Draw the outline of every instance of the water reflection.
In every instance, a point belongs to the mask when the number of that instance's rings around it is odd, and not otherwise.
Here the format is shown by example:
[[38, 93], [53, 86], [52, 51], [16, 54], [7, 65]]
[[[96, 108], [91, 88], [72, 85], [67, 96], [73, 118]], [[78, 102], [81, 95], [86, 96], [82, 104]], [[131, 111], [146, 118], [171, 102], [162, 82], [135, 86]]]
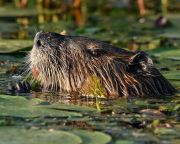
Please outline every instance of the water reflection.
[[[52, 104], [55, 103], [71, 104], [87, 106], [93, 107], [97, 107], [96, 106], [97, 101], [95, 97], [89, 96], [83, 96], [72, 94], [65, 93], [61, 94], [58, 92], [34, 92], [31, 94], [31, 98], [38, 98], [46, 101], [47, 102]], [[110, 105], [113, 100], [106, 99], [102, 98], [98, 98], [98, 102], [102, 107], [106, 107]]]

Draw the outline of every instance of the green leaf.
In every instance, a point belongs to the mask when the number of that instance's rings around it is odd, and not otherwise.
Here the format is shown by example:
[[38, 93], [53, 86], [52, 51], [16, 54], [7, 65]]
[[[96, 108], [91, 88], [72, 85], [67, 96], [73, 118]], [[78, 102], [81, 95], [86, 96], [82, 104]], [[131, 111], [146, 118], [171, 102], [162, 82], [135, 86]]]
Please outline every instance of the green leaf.
[[68, 110], [80, 112], [96, 112], [96, 109], [91, 107], [76, 105], [70, 104], [66, 104], [60, 103], [62, 104], [58, 103], [54, 103], [54, 104], [47, 106], [49, 108], [63, 110]]
[[180, 72], [178, 71], [171, 71], [171, 72], [164, 74], [163, 75], [168, 79], [173, 80], [180, 81]]
[[178, 135], [179, 135], [175, 129], [170, 128], [166, 128], [162, 127], [163, 128], [159, 127], [155, 129], [154, 132], [155, 134], [162, 135], [175, 135], [173, 136]]
[[41, 14], [56, 14], [60, 11], [58, 9], [52, 10], [45, 9], [39, 10], [39, 11], [34, 8], [35, 9], [30, 8], [22, 9], [10, 7], [0, 7], [0, 17], [20, 17], [31, 16], [35, 16]]
[[26, 16], [32, 16], [37, 14], [37, 11], [34, 9], [22, 9], [14, 8], [10, 7], [12, 8], [2, 7], [0, 9], [0, 17], [11, 17]]
[[51, 109], [46, 106], [42, 105], [37, 105], [41, 102], [39, 99], [27, 100], [26, 98], [17, 96], [14, 96], [0, 95], [0, 116], [8, 116], [25, 117], [39, 117], [48, 116], [65, 117], [81, 117], [82, 115], [82, 114], [75, 112], [64, 111], [62, 110]]
[[26, 48], [32, 47], [33, 43], [33, 41], [31, 40], [9, 40], [11, 39], [7, 40], [3, 39], [4, 40], [0, 40], [0, 53], [4, 54], [16, 52], [22, 50]]
[[158, 119], [156, 118], [160, 119], [164, 119], [165, 117], [165, 115], [163, 113], [158, 110], [152, 109], [144, 109], [139, 112], [150, 118], [153, 118]]
[[74, 130], [73, 133], [81, 137], [83, 141], [83, 144], [105, 144], [110, 142], [111, 141], [111, 137], [108, 135], [104, 133], [96, 131], [92, 132], [90, 131], [78, 130]]
[[154, 55], [159, 55], [160, 59], [164, 58], [162, 59], [168, 59], [168, 57], [180, 57], [180, 52], [179, 48], [169, 47], [162, 47], [149, 51], [149, 54]]
[[18, 31], [19, 25], [16, 23], [4, 22], [0, 22], [0, 33], [11, 33], [17, 31]]
[[133, 141], [129, 140], [119, 140], [114, 143], [116, 144], [133, 144]]
[[165, 32], [159, 35], [160, 37], [171, 38], [180, 38], [179, 32], [175, 31], [177, 32], [173, 31], [169, 31], [171, 32]]
[[25, 144], [23, 143], [30, 144], [78, 144], [82, 143], [82, 141], [80, 137], [69, 132], [57, 130], [52, 130], [34, 129], [25, 129], [17, 127], [0, 127], [0, 144]]

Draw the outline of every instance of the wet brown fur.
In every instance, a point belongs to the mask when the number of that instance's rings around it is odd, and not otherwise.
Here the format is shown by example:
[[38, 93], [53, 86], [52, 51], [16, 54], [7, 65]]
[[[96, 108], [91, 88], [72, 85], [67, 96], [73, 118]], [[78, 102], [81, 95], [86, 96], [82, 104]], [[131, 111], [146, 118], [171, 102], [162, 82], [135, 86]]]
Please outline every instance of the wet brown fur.
[[84, 37], [72, 36], [64, 36], [56, 33], [44, 32], [38, 32], [34, 40], [34, 46], [29, 56], [30, 70], [35, 66], [38, 72], [38, 79], [44, 87], [46, 89], [55, 91], [54, 90], [62, 92], [76, 92], [81, 95], [94, 95], [87, 92], [87, 89], [90, 85], [90, 80], [92, 76], [95, 76], [104, 89], [104, 95], [107, 97], [127, 97], [131, 96], [144, 97], [158, 97], [167, 95], [171, 95], [176, 91], [173, 87], [160, 73], [154, 66], [151, 59], [149, 58], [147, 54], [143, 52], [135, 53], [114, 47], [106, 43], [88, 38]]

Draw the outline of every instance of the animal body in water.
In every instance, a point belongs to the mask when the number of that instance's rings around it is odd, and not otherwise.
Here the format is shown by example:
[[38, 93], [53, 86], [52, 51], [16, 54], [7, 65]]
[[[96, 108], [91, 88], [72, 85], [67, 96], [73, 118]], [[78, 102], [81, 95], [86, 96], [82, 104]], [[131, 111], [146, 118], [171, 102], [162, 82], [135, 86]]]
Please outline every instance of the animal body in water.
[[145, 52], [132, 52], [124, 50], [103, 42], [85, 37], [79, 36], [71, 36], [61, 35], [57, 33], [49, 32], [38, 32], [34, 39], [34, 45], [32, 50], [29, 56], [30, 68], [33, 73], [36, 80], [40, 81], [43, 87], [48, 90], [55, 91], [71, 93], [74, 92], [78, 93], [80, 95], [102, 95], [106, 97], [127, 97], [131, 96], [142, 97], [158, 97], [168, 95], [172, 95], [175, 91], [174, 87], [168, 82], [154, 66], [152, 61], [149, 57]]

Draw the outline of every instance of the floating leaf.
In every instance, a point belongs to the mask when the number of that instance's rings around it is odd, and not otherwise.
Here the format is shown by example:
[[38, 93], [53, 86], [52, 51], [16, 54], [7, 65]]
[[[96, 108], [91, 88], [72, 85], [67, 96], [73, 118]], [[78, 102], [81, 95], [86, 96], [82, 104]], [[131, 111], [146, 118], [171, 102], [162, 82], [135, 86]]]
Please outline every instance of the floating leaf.
[[0, 22], [0, 33], [6, 32], [4, 33], [10, 33], [15, 31], [19, 31], [18, 30], [19, 27], [17, 23], [4, 22]]
[[130, 140], [119, 140], [114, 143], [116, 144], [133, 144], [134, 142]]
[[170, 38], [174, 39], [172, 38], [179, 38], [180, 40], [180, 37], [179, 32], [173, 32], [175, 31], [172, 32], [171, 30], [170, 32], [166, 32], [159, 35], [161, 37]]
[[180, 72], [178, 71], [170, 71], [169, 73], [165, 73], [163, 74], [167, 79], [172, 80], [180, 81]]
[[111, 141], [111, 137], [108, 135], [104, 133], [96, 131], [92, 132], [90, 131], [78, 130], [74, 130], [73, 133], [81, 137], [83, 141], [83, 144], [106, 144], [110, 142]]
[[21, 9], [16, 8], [10, 7], [12, 8], [4, 7], [0, 7], [0, 17], [19, 17], [32, 16], [36, 16], [40, 14], [56, 14], [60, 12], [58, 9], [54, 10], [42, 9], [44, 10], [39, 11], [34, 8], [33, 10], [32, 8], [30, 9], [31, 8]]
[[134, 100], [134, 104], [139, 106], [146, 107], [148, 106], [148, 101], [139, 99], [135, 99], [137, 100]]
[[177, 104], [174, 108], [175, 111], [179, 111], [178, 110], [180, 111], [180, 104]]
[[34, 9], [24, 9], [26, 10], [22, 9], [16, 9], [18, 8], [15, 9], [11, 8], [1, 7], [0, 10], [0, 17], [10, 17], [25, 16], [30, 16], [38, 14], [36, 13], [38, 12]]
[[96, 112], [96, 109], [91, 107], [77, 105], [69, 104], [65, 104], [55, 103], [46, 107], [54, 109], [56, 109], [73, 111], [82, 112]]
[[27, 144], [78, 144], [82, 143], [82, 141], [80, 137], [69, 132], [57, 130], [52, 130], [34, 129], [25, 129], [18, 127], [0, 127], [0, 144], [22, 144], [26, 143]]
[[7, 116], [24, 117], [35, 117], [42, 116], [40, 117], [47, 116], [64, 117], [71, 117], [76, 116], [74, 117], [79, 117], [83, 116], [79, 113], [66, 111], [60, 110], [51, 109], [45, 106], [41, 105], [36, 105], [40, 102], [38, 99], [34, 100], [27, 100], [26, 98], [17, 96], [14, 96], [0, 95], [0, 116]]
[[168, 59], [176, 61], [180, 61], [180, 56], [178, 57], [168, 57]]
[[139, 112], [147, 116], [148, 117], [157, 118], [161, 119], [165, 118], [165, 115], [161, 112], [157, 110], [151, 109], [144, 109]]
[[8, 40], [2, 39], [4, 40], [0, 40], [0, 53], [4, 54], [16, 52], [22, 50], [26, 48], [28, 48], [32, 47], [33, 43], [33, 41], [31, 40]]
[[[162, 135], [172, 135], [176, 136], [177, 134], [176, 130], [171, 128], [163, 128], [165, 127], [159, 128], [159, 127], [155, 129], [154, 132], [155, 134]], [[178, 133], [178, 135], [179, 135], [179, 134]]]

